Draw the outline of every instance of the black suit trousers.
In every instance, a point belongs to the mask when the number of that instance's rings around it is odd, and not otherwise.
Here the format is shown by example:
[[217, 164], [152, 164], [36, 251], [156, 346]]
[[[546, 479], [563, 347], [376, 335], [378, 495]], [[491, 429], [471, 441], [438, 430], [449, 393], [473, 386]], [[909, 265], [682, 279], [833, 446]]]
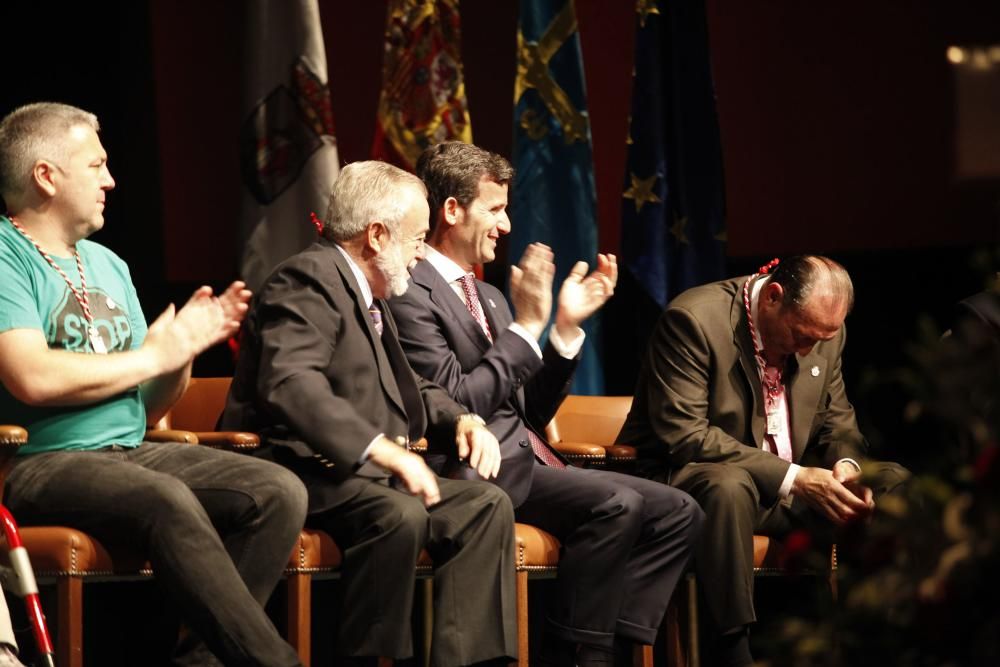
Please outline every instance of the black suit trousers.
[[346, 656], [380, 656], [399, 659], [413, 655], [410, 616], [414, 594], [415, 568], [421, 549], [426, 548], [434, 561], [434, 624], [431, 652], [432, 665], [451, 667], [517, 654], [514, 547], [513, 542], [513, 510], [504, 492], [489, 483], [438, 479], [442, 501], [428, 509], [421, 500], [378, 480], [354, 476], [344, 481], [347, 500], [334, 507], [310, 516], [306, 523], [329, 532], [343, 551], [342, 578], [344, 590], [339, 632], [339, 651]]
[[542, 528], [559, 539], [563, 547], [556, 582], [556, 591], [547, 622], [550, 632], [564, 640], [611, 647], [615, 636], [645, 644], [653, 644], [671, 595], [690, 558], [704, 514], [687, 494], [656, 482], [614, 472], [574, 468], [552, 468], [536, 463], [528, 498], [514, 511], [517, 520]]

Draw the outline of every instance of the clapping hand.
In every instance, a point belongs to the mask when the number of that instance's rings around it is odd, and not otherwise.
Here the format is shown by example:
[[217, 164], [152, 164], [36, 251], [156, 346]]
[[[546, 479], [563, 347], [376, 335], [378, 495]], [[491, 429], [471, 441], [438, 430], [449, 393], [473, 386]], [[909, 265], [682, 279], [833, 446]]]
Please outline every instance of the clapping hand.
[[221, 295], [215, 296], [209, 286], [199, 287], [179, 311], [171, 304], [149, 327], [144, 347], [156, 355], [159, 362], [159, 372], [171, 372], [179, 369], [191, 362], [194, 357], [213, 345], [225, 340], [237, 332], [247, 312], [251, 293], [241, 281], [235, 281]]
[[550, 318], [552, 302], [552, 283], [555, 270], [552, 251], [547, 245], [532, 242], [526, 249], [518, 265], [512, 267], [510, 280], [511, 298], [515, 313], [515, 321], [537, 339], [541, 336]]
[[599, 254], [597, 258], [597, 268], [587, 276], [588, 264], [582, 261], [577, 262], [563, 283], [559, 293], [556, 326], [561, 330], [575, 330], [585, 320], [605, 304], [613, 294], [617, 282], [618, 272], [616, 257], [612, 254]]

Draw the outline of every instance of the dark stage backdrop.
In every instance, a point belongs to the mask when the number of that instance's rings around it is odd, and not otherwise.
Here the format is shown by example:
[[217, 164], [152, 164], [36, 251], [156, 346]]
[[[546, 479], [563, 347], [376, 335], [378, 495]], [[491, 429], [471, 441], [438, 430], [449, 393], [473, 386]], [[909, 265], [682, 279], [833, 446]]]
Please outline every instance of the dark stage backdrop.
[[[708, 0], [707, 7], [725, 161], [730, 273], [750, 270], [770, 255], [804, 251], [826, 252], [843, 261], [858, 281], [858, 307], [849, 321], [848, 382], [866, 368], [883, 369], [901, 358], [902, 344], [921, 311], [943, 324], [954, 301], [978, 289], [993, 260], [973, 269], [970, 258], [996, 242], [1000, 209], [997, 179], [961, 182], [953, 178], [954, 83], [944, 54], [949, 43], [1000, 43], [1000, 4], [991, 1], [891, 0], [876, 3], [853, 0], [822, 6], [788, 0], [760, 3]], [[240, 124], [241, 0], [125, 0], [118, 2], [1, 6], [5, 53], [0, 65], [0, 114], [27, 101], [53, 98], [98, 112], [118, 189], [109, 197], [106, 228], [94, 238], [118, 251], [132, 266], [148, 318], [201, 282], [222, 286], [235, 276], [239, 207], [238, 132]], [[592, 123], [602, 251], [617, 251], [631, 73], [633, 2], [577, 0]], [[380, 80], [385, 3], [320, 0], [340, 157], [345, 162], [368, 157]], [[489, 149], [510, 155], [517, 3], [468, 1], [461, 4], [465, 72], [474, 139]], [[614, 345], [605, 353], [609, 392], [630, 393], [641, 345]], [[201, 373], [226, 372], [228, 361], [222, 349], [198, 365]], [[506, 268], [498, 262], [487, 277], [501, 283]], [[618, 299], [627, 299], [629, 286], [623, 283]]]

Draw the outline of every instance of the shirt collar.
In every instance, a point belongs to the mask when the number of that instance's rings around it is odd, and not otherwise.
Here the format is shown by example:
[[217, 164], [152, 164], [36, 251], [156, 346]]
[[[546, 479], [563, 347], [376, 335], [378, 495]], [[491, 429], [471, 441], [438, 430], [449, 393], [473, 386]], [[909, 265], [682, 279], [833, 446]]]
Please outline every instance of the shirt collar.
[[446, 282], [450, 284], [461, 279], [461, 278], [469, 273], [454, 261], [429, 245], [427, 245], [424, 261], [428, 262], [439, 272]]
[[366, 277], [358, 265], [343, 247], [338, 244], [334, 244], [336, 248], [343, 256], [346, 260], [360, 287], [363, 299], [365, 300], [365, 306], [370, 309], [374, 300], [373, 293]]

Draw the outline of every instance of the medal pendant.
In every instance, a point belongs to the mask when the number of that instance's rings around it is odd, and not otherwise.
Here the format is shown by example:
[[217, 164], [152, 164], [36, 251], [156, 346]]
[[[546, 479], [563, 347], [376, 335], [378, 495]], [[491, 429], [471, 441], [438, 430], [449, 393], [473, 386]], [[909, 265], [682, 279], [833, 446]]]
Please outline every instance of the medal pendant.
[[780, 420], [776, 411], [767, 413], [766, 428], [767, 435], [775, 436], [778, 434], [780, 427]]
[[100, 354], [107, 354], [107, 349], [103, 340], [98, 330], [94, 326], [87, 328], [88, 336], [91, 346], [95, 353]]

